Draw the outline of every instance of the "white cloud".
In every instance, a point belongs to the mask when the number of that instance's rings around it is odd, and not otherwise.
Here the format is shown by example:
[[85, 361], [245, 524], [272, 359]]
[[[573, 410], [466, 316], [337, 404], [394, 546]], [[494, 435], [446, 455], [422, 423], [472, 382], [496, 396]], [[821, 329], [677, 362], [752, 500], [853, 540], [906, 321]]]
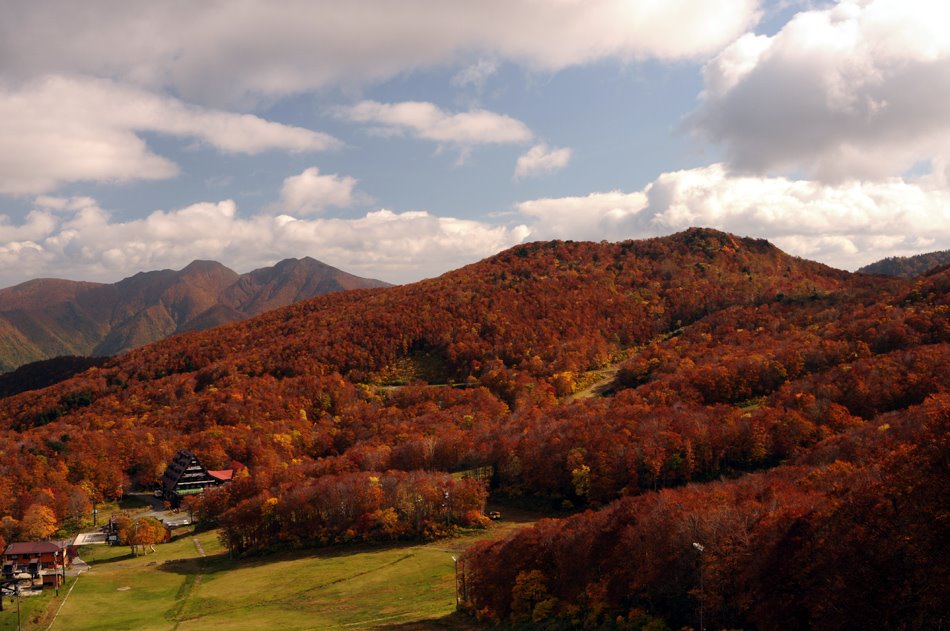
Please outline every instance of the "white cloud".
[[40, 198], [27, 218], [19, 225], [0, 215], [0, 287], [37, 277], [61, 275], [64, 268], [76, 279], [113, 281], [141, 270], [182, 267], [195, 258], [216, 259], [242, 272], [286, 258], [310, 255], [351, 272], [394, 282], [406, 282], [435, 275], [485, 257], [528, 239], [622, 240], [667, 234], [693, 226], [708, 226], [743, 235], [768, 238], [788, 252], [850, 270], [887, 256], [950, 248], [950, 192], [901, 179], [836, 186], [803, 180], [731, 176], [721, 165], [664, 174], [640, 191], [596, 193], [587, 196], [530, 200], [516, 206], [524, 219], [523, 225], [495, 225], [485, 222], [437, 216], [425, 211], [401, 212], [381, 209], [354, 219], [302, 217], [302, 213], [239, 215], [234, 201], [196, 204], [178, 210], [154, 212], [141, 220], [117, 220], [90, 198]]
[[743, 235], [768, 238], [788, 252], [850, 270], [887, 256], [903, 255], [950, 248], [950, 192], [897, 178], [882, 182], [868, 182], [834, 186], [812, 181], [782, 178], [740, 177], [729, 175], [721, 164], [664, 174], [641, 191], [627, 194], [619, 192], [593, 194], [588, 196], [527, 201], [518, 205], [519, 212], [533, 220], [530, 226], [532, 238], [574, 238], [619, 240], [667, 234], [693, 226], [711, 227]]
[[0, 193], [27, 194], [51, 191], [62, 183], [80, 181], [118, 181], [171, 178], [179, 172], [176, 164], [150, 151], [138, 132], [155, 132], [200, 140], [223, 152], [253, 154], [272, 149], [292, 151], [318, 151], [337, 147], [339, 142], [327, 134], [267, 121], [258, 117], [190, 106], [174, 98], [156, 95], [141, 89], [97, 79], [48, 76], [18, 88], [0, 87]]
[[399, 135], [408, 133], [420, 138], [441, 143], [450, 143], [465, 146], [493, 143], [497, 144], [518, 143], [529, 141], [532, 137], [530, 129], [522, 122], [507, 116], [483, 110], [477, 110], [449, 115], [431, 102], [405, 102], [388, 104], [365, 100], [354, 105], [336, 110], [340, 116], [352, 121], [371, 124], [378, 133]]
[[746, 173], [771, 174], [799, 171], [823, 181], [874, 180], [900, 175], [918, 163], [930, 161], [936, 181], [948, 185], [950, 153], [950, 33], [950, 3], [939, 0], [866, 0], [841, 2], [829, 8], [804, 11], [796, 15], [772, 37], [745, 34], [706, 65], [703, 103], [688, 122], [704, 138], [724, 144], [731, 167]]
[[300, 248], [316, 246], [332, 254], [333, 260], [345, 260], [346, 264], [341, 266], [347, 270], [385, 270], [386, 279], [409, 280], [438, 274], [478, 260], [521, 242], [528, 236], [528, 230], [525, 226], [507, 227], [493, 225], [478, 221], [436, 216], [424, 211], [397, 213], [383, 208], [355, 220], [329, 219], [318, 221], [293, 220], [281, 225], [281, 235], [287, 242]]
[[0, 74], [20, 79], [55, 72], [90, 74], [157, 88], [168, 88], [189, 101], [217, 104], [261, 96], [279, 96], [334, 85], [350, 85], [388, 79], [406, 71], [484, 58], [513, 62], [548, 72], [610, 58], [623, 60], [696, 58], [718, 50], [757, 20], [757, 0], [566, 0], [552, 3], [535, 0], [362, 0], [358, 3], [324, 0], [164, 3], [52, 0], [9, 0], [3, 8], [12, 19], [0, 20]]
[[397, 213], [384, 208], [355, 219], [324, 218], [306, 219], [287, 215], [260, 214], [242, 219], [233, 200], [196, 204], [174, 211], [157, 211], [140, 220], [118, 221], [89, 198], [45, 198], [23, 225], [16, 226], [0, 215], [0, 288], [32, 278], [47, 276], [61, 277], [65, 268], [74, 279], [110, 281], [144, 270], [182, 267], [193, 259], [215, 259], [241, 272], [273, 263], [283, 258], [309, 255], [353, 273], [394, 282], [404, 282], [442, 273], [485, 257], [522, 241], [529, 234], [526, 226], [507, 227], [448, 217], [438, 217], [422, 211]]
[[348, 207], [354, 203], [354, 195], [353, 190], [357, 183], [356, 179], [350, 176], [328, 175], [321, 175], [318, 168], [312, 167], [304, 170], [301, 174], [289, 177], [284, 180], [280, 195], [281, 199], [279, 207], [289, 213], [309, 214], [318, 213], [329, 207]]
[[47, 235], [54, 229], [57, 223], [55, 216], [48, 211], [35, 209], [28, 213], [23, 224], [18, 226], [11, 224], [8, 217], [0, 214], [0, 234], [5, 241], [12, 242], [31, 242]]
[[535, 221], [529, 225], [533, 239], [551, 239], [616, 240], [631, 237], [630, 225], [647, 205], [647, 196], [642, 192], [627, 193], [614, 191], [605, 193], [595, 193], [582, 197], [548, 198], [521, 202], [516, 206], [519, 212]]
[[481, 90], [486, 82], [491, 76], [495, 75], [498, 69], [498, 65], [496, 61], [489, 59], [479, 59], [478, 61], [464, 68], [455, 74], [451, 80], [451, 84], [457, 87], [464, 87], [471, 86], [479, 90]]
[[532, 147], [524, 154], [519, 157], [517, 161], [514, 176], [518, 179], [551, 173], [562, 169], [569, 163], [572, 153], [570, 148], [550, 148], [543, 142]]

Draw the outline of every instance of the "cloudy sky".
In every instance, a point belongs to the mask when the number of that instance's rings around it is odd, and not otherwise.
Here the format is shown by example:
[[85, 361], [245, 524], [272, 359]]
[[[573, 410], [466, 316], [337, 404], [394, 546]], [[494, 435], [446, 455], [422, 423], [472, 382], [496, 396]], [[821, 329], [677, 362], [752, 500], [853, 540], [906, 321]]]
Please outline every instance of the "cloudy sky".
[[950, 248], [950, 7], [946, 0], [858, 0], [839, 2], [780, 0], [323, 0], [167, 2], [6, 0], [0, 28], [0, 288], [38, 277], [114, 281], [142, 270], [182, 267], [195, 258], [216, 259], [242, 273], [289, 257], [311, 256], [354, 273], [399, 283], [422, 279], [480, 259], [520, 242], [545, 239], [618, 240], [667, 234], [695, 225], [769, 239], [790, 253], [850, 270], [885, 256]]

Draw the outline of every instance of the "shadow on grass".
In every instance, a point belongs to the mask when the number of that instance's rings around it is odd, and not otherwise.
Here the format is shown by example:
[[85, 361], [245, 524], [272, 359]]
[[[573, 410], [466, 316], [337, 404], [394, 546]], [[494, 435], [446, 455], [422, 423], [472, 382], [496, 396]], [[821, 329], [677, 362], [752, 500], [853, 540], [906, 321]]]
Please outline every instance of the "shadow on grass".
[[182, 539], [192, 538], [198, 533], [192, 529], [189, 528], [185, 529], [175, 529], [172, 534], [169, 540], [169, 543], [178, 541]]
[[167, 560], [157, 567], [162, 571], [185, 575], [198, 573], [211, 574], [242, 568], [256, 568], [290, 560], [343, 558], [368, 553], [378, 553], [404, 549], [407, 551], [420, 545], [418, 540], [377, 545], [365, 543], [307, 548], [287, 549], [233, 558], [229, 558], [227, 553], [212, 554], [205, 557], [192, 557]]
[[[185, 575], [198, 573], [211, 574], [242, 568], [258, 568], [288, 560], [344, 558], [357, 555], [380, 553], [403, 550], [407, 552], [431, 544], [443, 544], [450, 549], [454, 544], [461, 544], [457, 552], [462, 551], [477, 540], [470, 535], [479, 533], [485, 535], [477, 539], [487, 539], [507, 536], [509, 531], [525, 526], [529, 526], [544, 517], [562, 516], [552, 511], [543, 512], [505, 502], [489, 502], [487, 510], [501, 510], [503, 517], [501, 522], [497, 522], [496, 531], [463, 531], [460, 537], [448, 537], [432, 541], [412, 540], [384, 543], [345, 543], [310, 547], [305, 545], [298, 548], [286, 548], [256, 553], [230, 558], [226, 552], [200, 557], [191, 557], [166, 561], [157, 568], [162, 571]], [[182, 537], [192, 535], [196, 533], [185, 533]], [[479, 628], [475, 626], [458, 628]]]
[[142, 558], [142, 555], [135, 556], [128, 550], [128, 546], [121, 546], [120, 549], [124, 549], [126, 553], [120, 553], [118, 552], [113, 556], [103, 558], [95, 557], [89, 558], [88, 555], [80, 555], [80, 557], [86, 556], [88, 558], [82, 558], [92, 567], [93, 567], [115, 563], [132, 561], [138, 558]]
[[138, 495], [128, 494], [130, 495], [125, 495], [118, 501], [118, 509], [125, 511], [132, 511], [140, 509], [150, 509], [152, 506], [147, 499]]

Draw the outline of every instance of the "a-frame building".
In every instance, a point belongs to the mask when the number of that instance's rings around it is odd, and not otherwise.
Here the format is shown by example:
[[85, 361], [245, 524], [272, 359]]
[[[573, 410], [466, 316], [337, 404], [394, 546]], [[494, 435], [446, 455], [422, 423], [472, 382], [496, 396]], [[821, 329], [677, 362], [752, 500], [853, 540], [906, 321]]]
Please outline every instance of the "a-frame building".
[[233, 473], [232, 469], [217, 471], [209, 471], [200, 462], [195, 455], [189, 451], [181, 449], [168, 465], [162, 479], [162, 497], [177, 507], [185, 496], [201, 493], [207, 486], [217, 486], [231, 480]]

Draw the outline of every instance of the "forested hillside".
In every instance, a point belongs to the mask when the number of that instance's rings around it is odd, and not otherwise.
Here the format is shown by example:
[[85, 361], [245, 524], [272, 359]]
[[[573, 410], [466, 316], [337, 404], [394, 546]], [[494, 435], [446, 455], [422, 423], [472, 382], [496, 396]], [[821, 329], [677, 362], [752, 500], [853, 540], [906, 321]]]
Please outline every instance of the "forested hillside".
[[908, 278], [924, 274], [941, 267], [950, 264], [950, 249], [907, 257], [889, 257], [863, 267], [857, 270], [862, 273], [875, 274]]
[[[765, 241], [696, 228], [670, 237], [619, 243], [546, 242], [523, 245], [435, 279], [406, 286], [329, 295], [208, 331], [186, 334], [144, 347], [50, 387], [0, 400], [4, 442], [0, 502], [5, 538], [35, 534], [39, 523], [63, 524], [89, 508], [89, 502], [156, 483], [174, 450], [187, 446], [212, 469], [243, 462], [248, 473], [194, 506], [204, 520], [220, 524], [233, 551], [439, 534], [452, 524], [476, 524], [483, 491], [477, 483], [443, 475], [479, 467], [491, 473], [491, 493], [532, 497], [553, 507], [605, 509], [543, 524], [506, 541], [476, 549], [464, 559], [465, 606], [481, 618], [637, 627], [652, 618], [698, 627], [695, 615], [702, 600], [709, 627], [833, 627], [843, 611], [861, 610], [870, 619], [883, 607], [909, 625], [937, 620], [948, 610], [946, 556], [936, 549], [946, 538], [947, 422], [950, 411], [950, 271], [912, 280], [853, 275], [786, 255]], [[619, 370], [606, 396], [573, 398], [608, 368]]]

